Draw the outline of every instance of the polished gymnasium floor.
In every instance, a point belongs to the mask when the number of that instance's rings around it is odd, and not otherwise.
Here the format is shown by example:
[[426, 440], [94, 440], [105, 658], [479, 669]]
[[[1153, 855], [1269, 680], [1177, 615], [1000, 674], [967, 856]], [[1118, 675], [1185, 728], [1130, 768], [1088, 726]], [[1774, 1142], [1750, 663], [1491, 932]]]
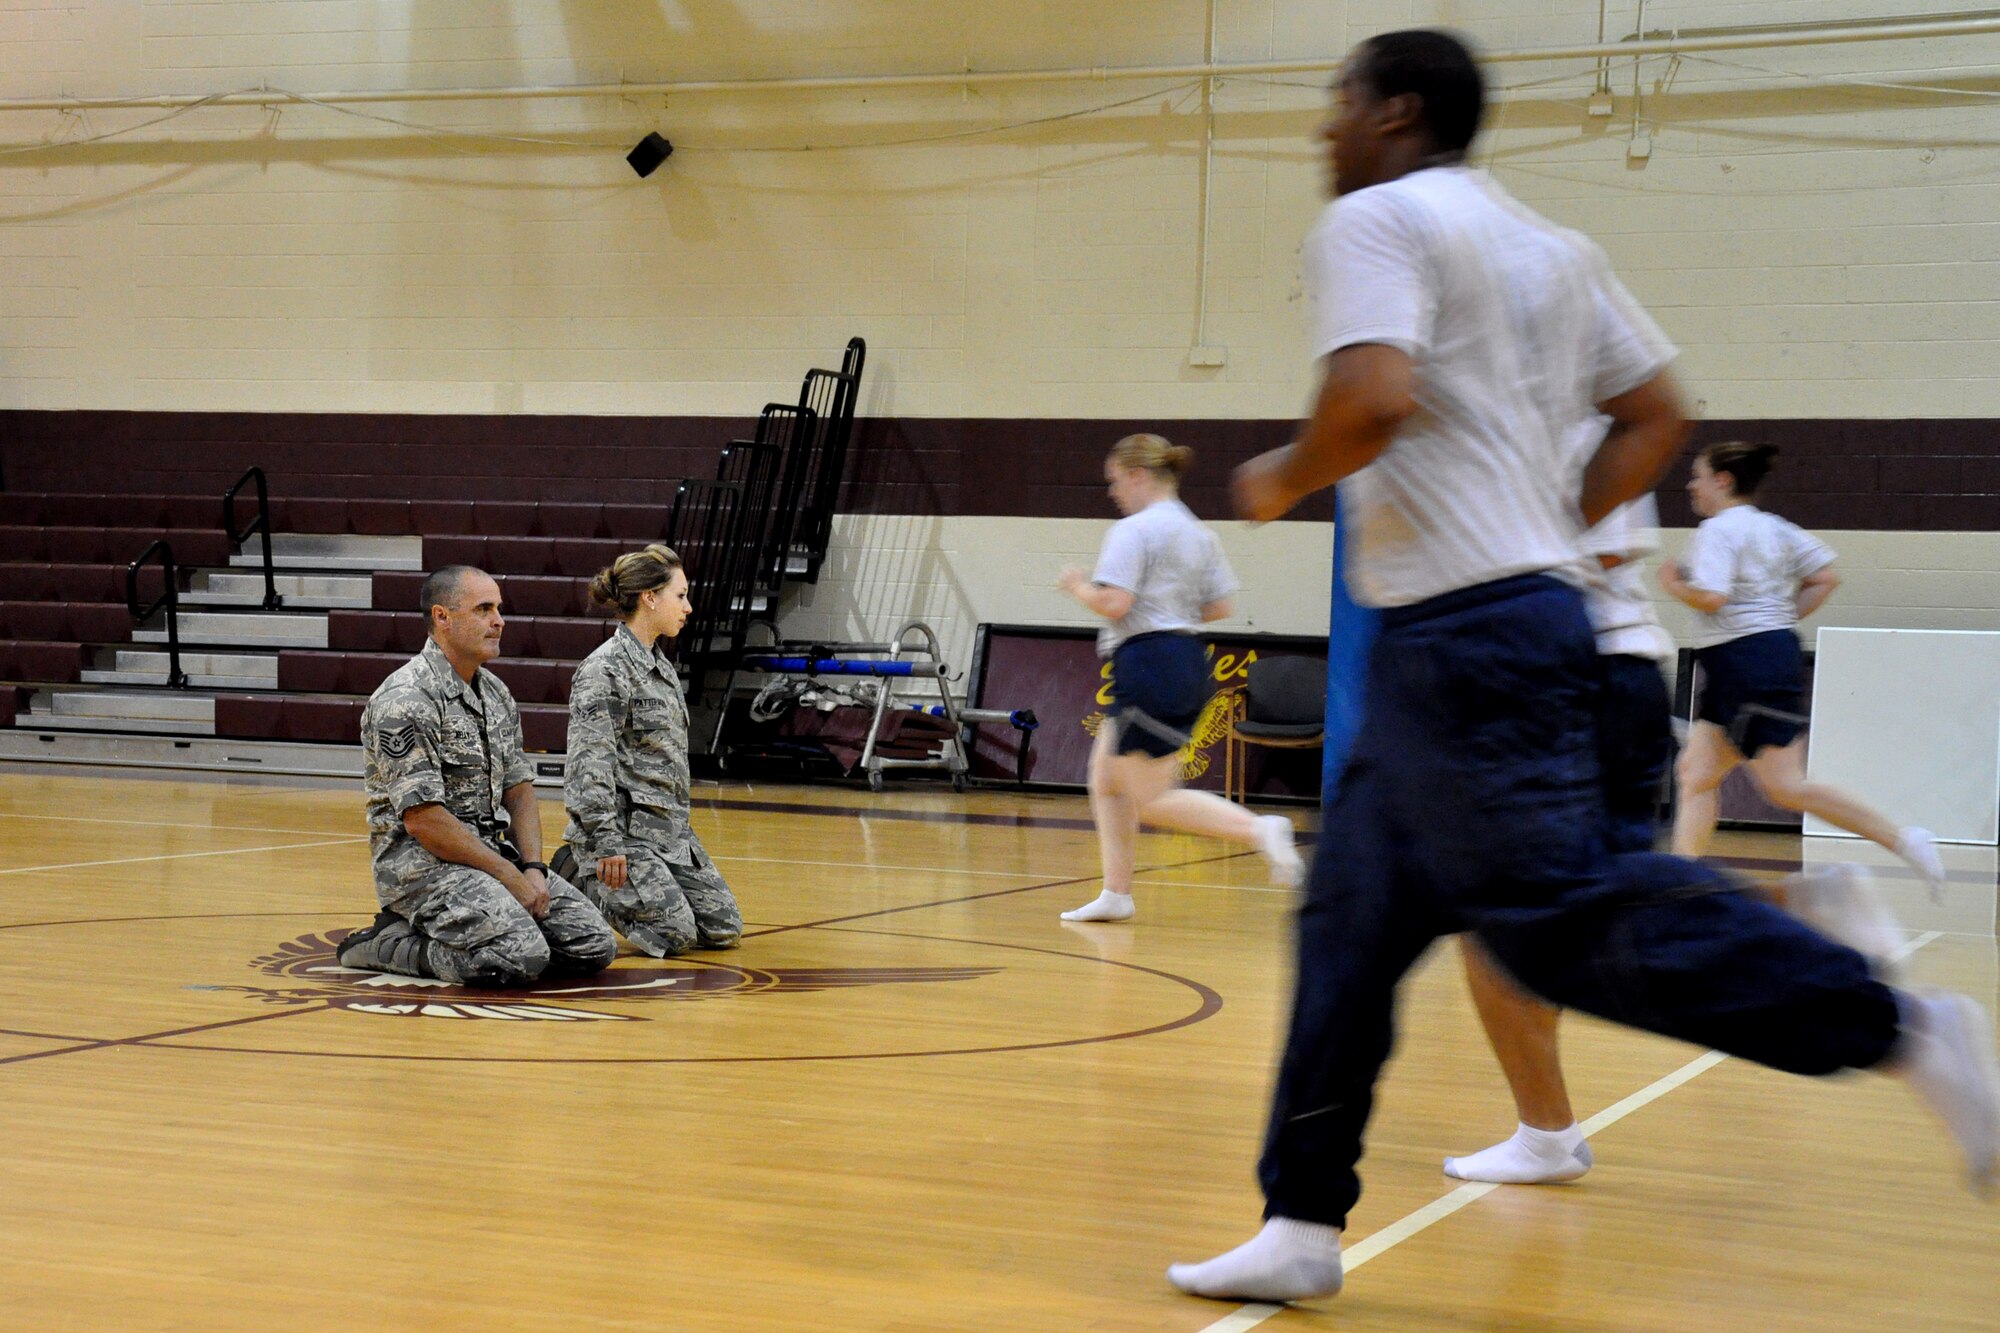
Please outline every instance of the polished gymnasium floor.
[[[545, 994], [471, 995], [333, 970], [328, 936], [372, 915], [358, 789], [73, 775], [0, 773], [0, 1328], [17, 1329], [1479, 1329], [1991, 1329], [2000, 1326], [2000, 1209], [1966, 1193], [1944, 1134], [1888, 1079], [1795, 1080], [1585, 1019], [1568, 1022], [1567, 1056], [1579, 1114], [1591, 1117], [1598, 1169], [1573, 1187], [1458, 1187], [1438, 1161], [1504, 1136], [1513, 1120], [1448, 945], [1433, 951], [1406, 984], [1399, 1055], [1387, 1073], [1350, 1232], [1348, 1291], [1318, 1307], [1277, 1312], [1181, 1298], [1161, 1277], [1169, 1260], [1204, 1257], [1247, 1236], [1260, 1211], [1252, 1171], [1288, 979], [1288, 895], [1265, 886], [1256, 858], [1189, 838], [1146, 838], [1137, 923], [1069, 927], [1056, 914], [1097, 893], [1088, 810], [1080, 798], [730, 785], [699, 790], [696, 824], [738, 892], [750, 927], [742, 949], [663, 962], [624, 956], [605, 980]], [[1935, 908], [1901, 875], [1883, 881], [1911, 929], [1911, 976], [1997, 1001], [1991, 850], [1953, 852], [1953, 894]], [[1749, 875], [1780, 875], [1800, 862], [1800, 839], [1736, 833], [1718, 848]]]

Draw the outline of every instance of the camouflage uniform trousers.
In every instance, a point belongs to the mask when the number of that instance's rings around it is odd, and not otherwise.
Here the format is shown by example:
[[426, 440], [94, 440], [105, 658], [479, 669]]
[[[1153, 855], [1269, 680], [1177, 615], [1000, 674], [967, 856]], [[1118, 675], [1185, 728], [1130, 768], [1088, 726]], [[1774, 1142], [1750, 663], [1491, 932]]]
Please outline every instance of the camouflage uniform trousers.
[[627, 881], [618, 889], [607, 889], [594, 874], [582, 877], [583, 891], [611, 924], [636, 947], [654, 957], [675, 956], [696, 948], [721, 949], [736, 947], [743, 929], [740, 911], [727, 882], [699, 850], [692, 851], [694, 864], [676, 864], [668, 860], [664, 848], [634, 840], [627, 845]]
[[424, 940], [422, 973], [458, 985], [488, 987], [524, 985], [533, 981], [594, 974], [606, 968], [616, 956], [616, 939], [608, 925], [576, 887], [552, 873], [546, 878], [550, 906], [544, 919], [536, 920], [495, 877], [470, 867], [445, 864], [396, 901], [393, 910]]

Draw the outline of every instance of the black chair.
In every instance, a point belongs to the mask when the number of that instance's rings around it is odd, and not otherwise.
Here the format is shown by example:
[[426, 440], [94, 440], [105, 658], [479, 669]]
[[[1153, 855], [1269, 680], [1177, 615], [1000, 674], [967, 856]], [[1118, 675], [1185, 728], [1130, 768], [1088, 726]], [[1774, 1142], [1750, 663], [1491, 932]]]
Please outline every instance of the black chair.
[[1327, 665], [1321, 658], [1289, 657], [1260, 657], [1249, 665], [1245, 687], [1234, 696], [1225, 744], [1225, 794], [1239, 803], [1247, 800], [1247, 745], [1275, 748], [1311, 748], [1323, 745], [1327, 684]]

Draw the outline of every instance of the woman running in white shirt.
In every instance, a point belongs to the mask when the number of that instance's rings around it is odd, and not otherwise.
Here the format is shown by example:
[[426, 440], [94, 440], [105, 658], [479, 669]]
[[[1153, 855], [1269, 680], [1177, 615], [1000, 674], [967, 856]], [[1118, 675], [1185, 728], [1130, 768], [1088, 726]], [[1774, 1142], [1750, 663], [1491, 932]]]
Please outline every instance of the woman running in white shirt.
[[1295, 887], [1303, 876], [1291, 822], [1282, 816], [1257, 816], [1215, 794], [1178, 789], [1182, 751], [1212, 690], [1206, 654], [1194, 631], [1201, 624], [1229, 617], [1236, 583], [1216, 538], [1178, 498], [1178, 481], [1192, 462], [1193, 450], [1151, 434], [1136, 434], [1117, 441], [1104, 465], [1109, 494], [1124, 517], [1106, 536], [1093, 574], [1071, 566], [1062, 572], [1057, 586], [1108, 623], [1098, 634], [1098, 654], [1111, 660], [1113, 701], [1097, 733], [1089, 765], [1088, 787], [1101, 850], [1104, 889], [1090, 904], [1060, 914], [1067, 921], [1123, 921], [1133, 917], [1132, 880], [1135, 843], [1141, 821], [1236, 842], [1262, 852], [1276, 881]]
[[1838, 584], [1833, 549], [1788, 521], [1759, 509], [1753, 502], [1777, 452], [1776, 446], [1731, 442], [1711, 445], [1697, 457], [1688, 489], [1695, 511], [1704, 517], [1680, 562], [1664, 562], [1659, 579], [1667, 592], [1699, 614], [1694, 653], [1705, 674], [1698, 716], [1677, 764], [1678, 794], [1671, 849], [1679, 856], [1703, 855], [1717, 823], [1721, 782], [1740, 763], [1745, 763], [1766, 799], [1787, 810], [1807, 812], [1893, 851], [1921, 874], [1935, 894], [1946, 878], [1931, 833], [1913, 826], [1901, 829], [1841, 789], [1806, 781], [1804, 760], [1803, 659], [1795, 624], [1818, 609]]

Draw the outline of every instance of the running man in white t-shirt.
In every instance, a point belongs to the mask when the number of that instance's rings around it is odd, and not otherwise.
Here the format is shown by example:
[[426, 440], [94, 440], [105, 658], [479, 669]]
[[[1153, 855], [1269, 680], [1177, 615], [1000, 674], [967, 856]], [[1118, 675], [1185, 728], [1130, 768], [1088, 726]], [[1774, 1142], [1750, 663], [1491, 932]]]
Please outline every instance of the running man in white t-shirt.
[[[1955, 1134], [1977, 1185], [1991, 1186], [2000, 1160], [2000, 1081], [1989, 1020], [1970, 998], [1893, 992], [1860, 953], [1830, 941], [1696, 861], [1647, 853], [1612, 855], [1597, 752], [1601, 674], [1582, 595], [1581, 528], [1653, 488], [1687, 435], [1668, 344], [1618, 284], [1594, 245], [1530, 212], [1463, 165], [1483, 109], [1483, 81], [1469, 51], [1448, 33], [1388, 33], [1361, 44], [1343, 72], [1329, 140], [1339, 196], [1306, 244], [1306, 273], [1324, 379], [1296, 442], [1239, 468], [1235, 492], [1242, 517], [1270, 521], [1322, 486], [1344, 481], [1343, 511], [1357, 527], [1347, 579], [1359, 602], [1381, 609], [1358, 737], [1327, 811], [1299, 920], [1294, 1002], [1260, 1165], [1266, 1224], [1248, 1243], [1204, 1263], [1172, 1266], [1168, 1279], [1186, 1292], [1217, 1298], [1281, 1301], [1333, 1294], [1341, 1286], [1340, 1232], [1361, 1190], [1356, 1168], [1380, 1070], [1392, 1050], [1394, 997], [1402, 976], [1437, 936], [1471, 929], [1512, 976], [1549, 1001], [1807, 1075], [1870, 1067], [1901, 1073]], [[1613, 420], [1577, 491], [1564, 449], [1595, 408]]]
[[1802, 649], [1794, 626], [1819, 608], [1838, 585], [1834, 551], [1819, 539], [1754, 503], [1778, 450], [1775, 446], [1728, 442], [1705, 447], [1695, 460], [1687, 491], [1702, 520], [1680, 561], [1663, 564], [1659, 578], [1666, 591], [1698, 613], [1694, 650], [1704, 675], [1698, 715], [1677, 765], [1678, 791], [1672, 851], [1683, 856], [1704, 855], [1718, 821], [1720, 785], [1731, 770], [1745, 763], [1764, 797], [1785, 810], [1807, 812], [1902, 856], [1938, 895], [1946, 878], [1932, 835], [1922, 827], [1899, 827], [1845, 791], [1805, 779]]

